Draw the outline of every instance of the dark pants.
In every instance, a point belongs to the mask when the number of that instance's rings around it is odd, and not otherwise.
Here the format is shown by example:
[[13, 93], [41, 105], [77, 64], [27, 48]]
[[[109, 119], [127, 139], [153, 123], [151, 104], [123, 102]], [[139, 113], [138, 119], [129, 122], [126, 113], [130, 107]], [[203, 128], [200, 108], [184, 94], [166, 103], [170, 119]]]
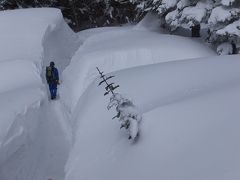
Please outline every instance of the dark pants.
[[55, 99], [57, 94], [57, 84], [55, 83], [49, 83], [49, 88], [51, 96], [51, 99]]

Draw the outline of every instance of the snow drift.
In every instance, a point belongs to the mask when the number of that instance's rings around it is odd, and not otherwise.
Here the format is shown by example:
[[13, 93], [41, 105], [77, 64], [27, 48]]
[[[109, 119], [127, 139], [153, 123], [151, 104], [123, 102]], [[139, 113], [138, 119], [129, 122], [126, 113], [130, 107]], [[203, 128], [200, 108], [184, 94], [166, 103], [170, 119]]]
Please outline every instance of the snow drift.
[[60, 11], [56, 9], [50, 9], [52, 10], [44, 9], [39, 9], [34, 9], [22, 10], [2, 11], [0, 12], [1, 30], [0, 36], [1, 42], [0, 55], [1, 53], [1, 61], [6, 60], [12, 60], [21, 59], [40, 62], [42, 59], [43, 50], [42, 41], [46, 32], [48, 28], [54, 29], [58, 22], [61, 18], [60, 17], [62, 16]]
[[[240, 175], [238, 171], [240, 167], [240, 157], [238, 152], [240, 148], [238, 127], [240, 94], [239, 56], [225, 56], [219, 57], [199, 41], [176, 36], [165, 35], [154, 32], [149, 32], [146, 28], [138, 28], [129, 28], [113, 29], [106, 32], [97, 29], [97, 33], [84, 31], [85, 37], [81, 38], [84, 42], [65, 71], [63, 77], [64, 83], [61, 92], [62, 100], [72, 113], [73, 145], [66, 167], [66, 180], [77, 180], [134, 179], [143, 180], [148, 179], [194, 180], [210, 179], [219, 180], [238, 179]], [[121, 86], [117, 91], [126, 97], [131, 98], [135, 105], [139, 107], [144, 116], [140, 126], [140, 136], [137, 143], [132, 143], [128, 140], [128, 136], [124, 131], [119, 129], [119, 123], [111, 119], [115, 114], [114, 110], [108, 111], [107, 107], [110, 97], [104, 96], [104, 88], [98, 86], [99, 81], [96, 66], [105, 72], [116, 76], [112, 81]]]
[[[97, 34], [90, 35], [86, 33], [83, 35], [88, 35], [83, 44], [74, 56], [69, 66], [65, 70], [63, 74], [63, 85], [61, 89], [61, 96], [64, 103], [72, 113], [81, 95], [92, 81], [97, 75], [96, 67], [98, 66], [101, 69], [106, 73], [112, 72], [118, 70], [131, 67], [162, 62], [201, 57], [212, 56], [216, 54], [200, 42], [191, 39], [178, 36], [165, 35], [156, 32], [146, 31], [142, 31], [138, 25], [137, 28], [130, 27], [111, 30], [106, 32], [105, 28], [101, 31], [98, 30]], [[135, 29], [140, 29], [139, 31]]]
[[110, 98], [103, 96], [104, 89], [97, 87], [99, 79], [95, 80], [87, 89], [81, 97], [73, 116], [74, 138], [74, 143], [66, 169], [66, 180], [80, 180], [131, 179], [143, 180], [148, 179], [194, 180], [210, 179], [219, 180], [238, 179], [240, 175], [239, 171], [240, 163], [239, 123], [240, 89], [239, 83], [240, 79], [239, 71], [240, 65], [239, 56], [224, 56], [208, 58], [169, 62], [127, 69], [111, 73], [116, 76], [114, 82], [120, 84], [119, 92], [126, 94], [133, 99], [135, 104], [140, 106], [144, 116], [141, 126], [140, 138], [137, 143], [131, 144], [117, 122], [111, 119], [114, 115], [114, 111], [107, 111], [106, 107]]
[[[42, 117], [46, 122], [48, 117], [42, 115], [46, 113], [43, 106], [47, 106], [47, 92], [42, 80], [42, 66], [53, 60], [60, 65], [60, 69], [67, 64], [79, 44], [77, 35], [73, 33], [64, 21], [60, 10], [48, 8], [46, 9], [43, 8], [39, 9], [26, 9], [10, 11], [4, 11], [0, 12], [1, 29], [0, 30], [0, 82], [0, 105], [1, 109], [0, 118], [0, 179], [9, 180], [18, 179], [31, 180], [44, 179], [47, 171], [41, 172], [41, 165], [37, 166], [36, 161], [38, 157], [37, 152], [41, 153], [42, 151], [32, 152], [34, 146], [38, 146], [42, 141], [34, 143], [36, 136], [41, 136], [41, 126], [38, 124], [42, 121]], [[29, 167], [39, 169], [39, 175], [33, 168], [31, 171]], [[69, 46], [66, 49], [64, 45]]]

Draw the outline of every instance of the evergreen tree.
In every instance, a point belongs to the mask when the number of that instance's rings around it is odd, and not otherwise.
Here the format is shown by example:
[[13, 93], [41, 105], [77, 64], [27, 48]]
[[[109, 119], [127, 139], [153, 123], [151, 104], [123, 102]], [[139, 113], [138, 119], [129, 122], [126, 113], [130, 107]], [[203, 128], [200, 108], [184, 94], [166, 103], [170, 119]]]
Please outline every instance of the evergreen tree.
[[[212, 10], [208, 23], [210, 27], [209, 32], [209, 41], [214, 44], [217, 48], [219, 54], [227, 54], [238, 53], [237, 50], [240, 46], [240, 1], [236, 0], [218, 0], [215, 4], [215, 8]], [[228, 48], [231, 46], [233, 48]]]
[[57, 0], [33, 0], [35, 1], [29, 0], [2, 0], [1, 3], [1, 5], [2, 9], [6, 10], [7, 9], [11, 9], [26, 8], [43, 7], [52, 7], [56, 6], [57, 2]]
[[33, 0], [35, 1], [29, 0], [2, 0], [0, 3], [0, 7], [2, 10], [11, 9], [25, 8], [40, 7], [55, 7], [61, 9], [63, 13], [64, 17], [70, 26], [76, 31], [83, 29], [94, 27], [98, 27], [112, 25], [117, 25], [126, 23], [131, 22], [134, 20], [136, 12], [135, 9], [135, 5], [127, 0]]
[[109, 103], [107, 108], [110, 109], [115, 106], [117, 113], [118, 114], [111, 119], [113, 119], [118, 118], [121, 124], [121, 125], [120, 129], [125, 128], [128, 134], [128, 139], [131, 139], [135, 141], [136, 139], [139, 135], [139, 125], [142, 119], [142, 116], [140, 112], [136, 106], [134, 105], [132, 101], [118, 93], [114, 92], [119, 86], [120, 85], [115, 85], [115, 83], [109, 83], [109, 80], [113, 78], [115, 76], [107, 76], [97, 68], [99, 74], [101, 79], [101, 81], [99, 84], [99, 86], [103, 84], [106, 84], [105, 88], [106, 92], [105, 91], [104, 96], [111, 94], [110, 102]]
[[195, 26], [201, 26], [201, 24], [207, 24], [207, 20], [211, 11], [213, 7], [213, 2], [210, 0], [193, 0], [195, 1], [189, 0], [180, 0], [177, 4], [176, 8], [174, 10], [167, 14], [165, 20], [166, 20], [166, 24], [169, 26], [171, 31], [173, 31], [179, 27], [183, 27], [189, 29]]
[[240, 45], [240, 0], [148, 0], [129, 0], [133, 3], [135, 3], [138, 8], [139, 13], [145, 13], [149, 11], [153, 11], [157, 12], [160, 16], [162, 25], [170, 31], [174, 31], [180, 27], [187, 29], [197, 30], [201, 28], [208, 29], [208, 36], [207, 40], [215, 46], [220, 54], [224, 54], [239, 53]]

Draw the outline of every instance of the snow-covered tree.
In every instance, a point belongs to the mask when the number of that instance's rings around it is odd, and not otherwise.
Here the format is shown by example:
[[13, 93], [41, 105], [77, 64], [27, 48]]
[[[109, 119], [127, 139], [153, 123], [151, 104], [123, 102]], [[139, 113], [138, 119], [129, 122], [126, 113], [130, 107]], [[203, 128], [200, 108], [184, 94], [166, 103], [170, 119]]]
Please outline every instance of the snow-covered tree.
[[33, 7], [55, 7], [61, 9], [63, 13], [64, 17], [70, 26], [76, 31], [92, 27], [98, 27], [112, 25], [116, 25], [128, 23], [133, 21], [136, 13], [135, 9], [135, 5], [127, 0], [33, 0], [2, 0], [0, 3], [0, 9], [4, 10], [7, 9], [30, 8]]
[[142, 119], [142, 116], [140, 112], [136, 106], [132, 103], [132, 101], [127, 98], [123, 97], [121, 94], [115, 93], [114, 93], [110, 99], [109, 106], [108, 104], [108, 109], [115, 107], [117, 112], [117, 115], [113, 118], [119, 118], [121, 125], [120, 129], [124, 127], [127, 131], [128, 135], [128, 139], [133, 139], [134, 141], [139, 134], [139, 125]]
[[[209, 35], [209, 39], [214, 45], [219, 46], [218, 50], [220, 47], [228, 47], [223, 45], [227, 43], [227, 42], [233, 46], [233, 47], [236, 46], [237, 47], [232, 49], [235, 51], [239, 51], [236, 49], [239, 49], [240, 45], [240, 1], [238, 0], [220, 0], [216, 2], [216, 6], [212, 11], [212, 12], [208, 21], [209, 27], [210, 25]], [[237, 52], [231, 52], [234, 53], [239, 53]]]
[[187, 29], [198, 30], [201, 28], [208, 29], [208, 36], [207, 40], [217, 47], [221, 45], [218, 49], [218, 53], [219, 52], [224, 52], [219, 50], [226, 46], [226, 53], [229, 49], [226, 43], [231, 44], [233, 53], [239, 53], [240, 45], [240, 34], [239, 36], [240, 28], [239, 24], [240, 22], [240, 0], [148, 0], [129, 0], [138, 6], [138, 11], [144, 12], [153, 11], [157, 12], [162, 20], [163, 27], [167, 28], [168, 30], [173, 31], [180, 27]]
[[160, 0], [146, 1], [140, 0], [138, 1], [136, 0], [135, 3], [137, 2], [139, 3], [136, 7], [141, 7], [140, 10], [145, 11], [153, 11], [157, 12], [164, 21], [165, 27], [167, 27], [172, 31], [176, 30], [179, 27], [189, 28], [193, 26], [198, 25], [207, 21], [207, 18], [213, 6], [213, 1], [211, 0]]
[[113, 83], [109, 83], [108, 81], [115, 76], [108, 76], [104, 75], [97, 67], [98, 72], [100, 75], [101, 81], [99, 85], [105, 84], [106, 85], [105, 89], [106, 91], [104, 95], [112, 94], [111, 95], [110, 101], [107, 107], [109, 109], [115, 107], [117, 112], [117, 115], [113, 117], [113, 119], [118, 118], [121, 124], [121, 125], [120, 129], [125, 128], [128, 134], [128, 139], [136, 140], [139, 134], [139, 125], [142, 119], [142, 116], [140, 112], [136, 106], [134, 105], [132, 101], [120, 94], [115, 92], [115, 90], [120, 86]]
[[189, 0], [181, 0], [179, 1], [178, 1], [177, 5], [174, 10], [168, 13], [165, 18], [167, 26], [170, 27], [170, 30], [173, 31], [177, 29], [179, 27], [187, 28], [189, 29], [195, 26], [201, 26], [201, 24], [206, 24], [207, 20], [213, 6], [213, 4], [211, 0], [197, 0], [193, 1]]

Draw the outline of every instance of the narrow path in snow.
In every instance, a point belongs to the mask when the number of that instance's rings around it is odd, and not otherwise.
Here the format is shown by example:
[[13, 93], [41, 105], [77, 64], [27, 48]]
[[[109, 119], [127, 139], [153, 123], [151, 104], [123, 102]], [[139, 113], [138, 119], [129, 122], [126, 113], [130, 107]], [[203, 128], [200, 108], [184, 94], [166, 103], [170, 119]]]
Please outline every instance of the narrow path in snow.
[[38, 115], [35, 112], [32, 121], [36, 121], [36, 130], [34, 133], [34, 137], [28, 137], [28, 141], [19, 148], [4, 164], [1, 168], [1, 180], [46, 180], [50, 179], [55, 180], [64, 180], [64, 169], [67, 158], [68, 158], [69, 148], [70, 147], [69, 142], [62, 126], [64, 114], [62, 114], [60, 101], [54, 101], [48, 102], [47, 100], [41, 104]]
[[31, 179], [38, 180], [44, 180], [50, 178], [54, 180], [64, 180], [64, 168], [68, 155], [69, 151], [69, 147], [70, 147], [59, 121], [59, 118], [63, 116], [60, 111], [56, 111], [59, 107], [59, 101], [53, 101], [51, 102], [47, 102], [44, 106], [44, 110], [46, 114], [42, 118], [39, 126], [39, 130], [37, 136], [36, 143], [38, 143], [39, 149], [35, 149], [40, 153], [36, 154], [39, 159], [37, 163], [36, 171], [35, 176]]
[[[64, 170], [66, 162], [68, 158], [70, 147], [70, 129], [66, 129], [68, 125], [65, 118], [64, 109], [62, 109], [61, 103], [59, 99], [56, 100], [49, 100], [45, 102], [42, 106], [43, 113], [43, 117], [40, 119], [40, 123], [38, 128], [38, 132], [36, 135], [36, 140], [39, 144], [35, 146], [37, 152], [36, 157], [38, 157], [36, 170], [33, 174], [34, 176], [28, 180], [49, 180], [47, 179], [56, 180], [65, 180], [65, 174]], [[45, 78], [43, 75], [43, 82], [45, 82], [47, 91], [48, 91], [48, 86], [45, 80]], [[63, 69], [58, 69], [61, 77], [62, 70]], [[45, 62], [45, 66], [49, 65]], [[49, 92], [45, 95], [49, 96]], [[57, 64], [61, 62], [57, 62]], [[45, 74], [45, 72], [42, 73]]]
[[[38, 169], [35, 175], [40, 178], [38, 179], [35, 177], [30, 180], [65, 180], [65, 174], [64, 170], [66, 162], [68, 158], [70, 146], [71, 130], [67, 121], [67, 119], [64, 113], [65, 111], [62, 107], [61, 101], [57, 100], [50, 100], [44, 103], [43, 108], [43, 113], [46, 113], [41, 120], [41, 125], [40, 123], [38, 133], [36, 136], [37, 140], [41, 143], [42, 150], [37, 155], [39, 158], [38, 165]], [[60, 81], [61, 83], [62, 72], [70, 62], [71, 57], [79, 47], [78, 36], [73, 35], [68, 26], [63, 22], [60, 29], [58, 28], [49, 35], [45, 40], [43, 44], [44, 49], [43, 62], [43, 66], [42, 79], [46, 86], [47, 91], [49, 91], [47, 83], [45, 79], [45, 67], [49, 65], [50, 61], [54, 61], [59, 71]], [[45, 95], [49, 97], [49, 92]]]

